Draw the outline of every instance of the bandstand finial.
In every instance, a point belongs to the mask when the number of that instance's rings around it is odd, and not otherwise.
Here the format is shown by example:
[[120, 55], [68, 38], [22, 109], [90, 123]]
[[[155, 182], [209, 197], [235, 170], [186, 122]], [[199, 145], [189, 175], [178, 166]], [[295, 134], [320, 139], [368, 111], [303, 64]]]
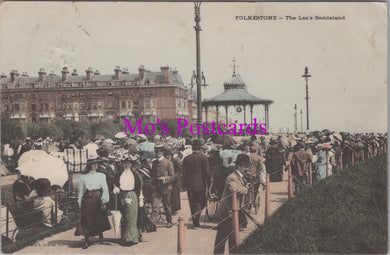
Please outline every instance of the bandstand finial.
[[232, 61], [233, 63], [233, 76], [237, 75], [236, 74], [236, 64], [235, 66], [236, 60], [234, 56]]

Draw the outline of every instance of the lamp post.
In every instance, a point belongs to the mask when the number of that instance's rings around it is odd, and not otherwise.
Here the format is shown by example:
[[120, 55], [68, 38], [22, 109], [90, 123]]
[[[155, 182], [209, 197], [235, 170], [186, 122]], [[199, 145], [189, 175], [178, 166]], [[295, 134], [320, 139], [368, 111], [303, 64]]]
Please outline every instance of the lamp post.
[[306, 107], [307, 123], [307, 130], [309, 130], [309, 104], [308, 87], [308, 80], [310, 76], [311, 78], [311, 76], [308, 71], [308, 67], [305, 67], [305, 74], [301, 76], [305, 79], [306, 83], [306, 98], [305, 96], [306, 102]]
[[294, 133], [297, 133], [297, 105], [296, 103], [294, 107], [295, 111], [294, 116], [295, 121], [294, 126]]
[[[200, 17], [200, 8], [201, 2], [194, 2], [195, 8], [195, 20], [196, 24], [194, 28], [196, 32], [196, 58], [197, 70], [196, 74], [197, 94], [197, 119], [198, 125], [202, 125], [202, 110], [201, 91], [201, 69], [200, 48], [200, 31], [203, 31], [202, 30], [199, 23], [200, 23], [201, 18]], [[201, 137], [201, 132], [199, 132], [198, 137]]]
[[303, 133], [303, 121], [302, 114], [303, 114], [302, 110], [300, 110], [301, 120], [301, 133]]

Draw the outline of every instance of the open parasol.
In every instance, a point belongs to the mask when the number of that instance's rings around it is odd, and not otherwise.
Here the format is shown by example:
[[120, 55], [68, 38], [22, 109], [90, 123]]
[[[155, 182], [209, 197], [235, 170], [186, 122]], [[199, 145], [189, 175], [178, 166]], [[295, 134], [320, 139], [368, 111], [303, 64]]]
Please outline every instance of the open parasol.
[[36, 179], [41, 178], [45, 178], [49, 179], [52, 185], [56, 184], [62, 187], [68, 179], [68, 173], [66, 165], [62, 159], [48, 155], [45, 151], [34, 150], [24, 153], [19, 160], [19, 165], [17, 168], [23, 175], [27, 175], [35, 178]]

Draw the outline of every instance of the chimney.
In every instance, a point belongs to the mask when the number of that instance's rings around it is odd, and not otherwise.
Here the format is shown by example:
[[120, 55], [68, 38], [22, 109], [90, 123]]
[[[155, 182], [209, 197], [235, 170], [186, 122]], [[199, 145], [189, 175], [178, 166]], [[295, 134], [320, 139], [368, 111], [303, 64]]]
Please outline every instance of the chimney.
[[89, 67], [86, 71], [86, 80], [91, 80], [93, 76], [93, 71], [91, 67]]
[[14, 82], [16, 77], [20, 75], [19, 74], [17, 70], [12, 70], [10, 74], [11, 80], [11, 82]]
[[115, 80], [119, 80], [121, 78], [122, 70], [121, 72], [120, 66], [116, 66], [115, 70], [114, 68], [115, 74]]
[[164, 66], [159, 69], [161, 69], [162, 77], [162, 83], [165, 84], [169, 84], [169, 68], [168, 66]]
[[122, 73], [123, 74], [129, 74], [128, 69], [127, 68], [123, 68]]
[[74, 76], [78, 76], [77, 71], [76, 69], [73, 69], [73, 71], [71, 75]]
[[62, 74], [62, 80], [65, 81], [67, 80], [69, 72], [67, 67], [63, 67]]
[[2, 72], [0, 76], [1, 80], [3, 78], [7, 78], [6, 74], [3, 72]]
[[44, 68], [40, 68], [39, 73], [38, 71], [39, 76], [39, 80], [42, 82], [44, 78], [44, 77], [46, 74], [46, 73]]
[[27, 72], [23, 72], [22, 76], [25, 77], [29, 77], [28, 73]]
[[97, 68], [94, 73], [95, 76], [100, 75], [100, 72]]
[[145, 72], [145, 69], [143, 65], [142, 65], [138, 68], [139, 74], [139, 80], [143, 80]]

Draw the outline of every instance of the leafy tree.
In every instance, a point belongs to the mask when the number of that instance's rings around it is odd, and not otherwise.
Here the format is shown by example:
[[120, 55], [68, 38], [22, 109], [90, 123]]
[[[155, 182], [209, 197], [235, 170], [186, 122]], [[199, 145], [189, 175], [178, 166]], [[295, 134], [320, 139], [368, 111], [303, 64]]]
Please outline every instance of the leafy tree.
[[17, 139], [24, 140], [25, 136], [25, 134], [23, 131], [22, 125], [20, 123], [13, 120], [9, 118], [9, 114], [7, 113], [2, 113], [1, 116], [1, 142], [4, 144], [10, 143], [16, 140]]
[[124, 132], [124, 125], [122, 124], [117, 124], [109, 122], [98, 122], [100, 123], [95, 123], [91, 124], [91, 135], [94, 137], [98, 134], [102, 135], [108, 138], [114, 138], [115, 134], [119, 132]]
[[89, 124], [86, 122], [78, 122], [71, 120], [58, 120], [53, 124], [55, 125], [61, 129], [63, 133], [63, 138], [70, 141], [72, 143], [76, 141], [79, 137], [84, 138], [91, 138], [91, 134]]
[[26, 127], [27, 135], [29, 137], [34, 140], [40, 138], [41, 136], [40, 128], [38, 124], [34, 123], [28, 123]]
[[56, 125], [47, 123], [40, 123], [39, 126], [40, 133], [40, 137], [44, 138], [49, 137], [57, 141], [59, 141], [63, 139], [64, 134], [61, 128]]

